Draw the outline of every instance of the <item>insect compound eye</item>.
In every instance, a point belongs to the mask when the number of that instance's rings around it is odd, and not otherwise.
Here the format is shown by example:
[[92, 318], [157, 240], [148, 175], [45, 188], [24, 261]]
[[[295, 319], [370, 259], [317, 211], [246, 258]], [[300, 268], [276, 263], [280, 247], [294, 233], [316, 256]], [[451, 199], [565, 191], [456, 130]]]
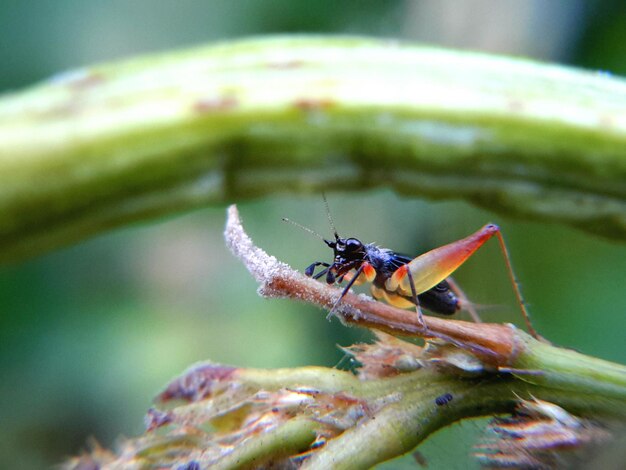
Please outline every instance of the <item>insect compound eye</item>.
[[355, 251], [361, 248], [362, 248], [362, 244], [358, 239], [352, 238], [348, 238], [345, 242], [347, 252], [348, 251]]

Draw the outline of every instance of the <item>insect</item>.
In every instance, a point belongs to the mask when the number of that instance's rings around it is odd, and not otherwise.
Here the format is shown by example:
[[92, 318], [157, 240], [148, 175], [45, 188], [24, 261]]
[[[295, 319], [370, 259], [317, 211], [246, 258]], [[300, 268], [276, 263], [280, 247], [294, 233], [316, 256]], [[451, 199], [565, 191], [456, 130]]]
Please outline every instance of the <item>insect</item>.
[[438, 406], [442, 406], [447, 404], [453, 400], [453, 396], [451, 393], [447, 393], [437, 397], [435, 400], [436, 405]]
[[[324, 277], [328, 284], [347, 282], [339, 298], [331, 310], [329, 316], [354, 284], [358, 285], [367, 282], [371, 282], [371, 293], [375, 298], [401, 308], [415, 308], [420, 322], [425, 327], [422, 314], [422, 307], [436, 314], [451, 315], [465, 307], [476, 321], [480, 321], [466, 297], [450, 276], [457, 269], [487, 241], [495, 236], [498, 240], [513, 288], [529, 331], [535, 337], [539, 337], [531, 324], [519, 287], [514, 275], [508, 251], [499, 227], [494, 224], [487, 224], [477, 231], [467, 237], [437, 248], [412, 258], [373, 244], [365, 244], [356, 238], [344, 238], [339, 236], [332, 220], [326, 199], [324, 198], [328, 218], [334, 234], [334, 240], [328, 240], [309, 229], [288, 219], [283, 219], [321, 238], [327, 246], [333, 250], [334, 258], [332, 263], [317, 261], [308, 266], [304, 271], [305, 275], [318, 279]], [[321, 266], [322, 270], [316, 273], [315, 269]]]

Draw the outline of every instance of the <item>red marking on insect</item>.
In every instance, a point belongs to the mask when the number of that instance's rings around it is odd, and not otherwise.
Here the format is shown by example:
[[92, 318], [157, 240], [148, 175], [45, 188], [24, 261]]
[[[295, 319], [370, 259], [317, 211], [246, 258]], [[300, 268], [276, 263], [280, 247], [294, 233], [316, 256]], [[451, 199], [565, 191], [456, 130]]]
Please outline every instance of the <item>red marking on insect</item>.
[[374, 267], [368, 263], [364, 263], [363, 268], [363, 273], [367, 279], [373, 278], [372, 279], [376, 276], [376, 271]]
[[[453, 315], [464, 307], [476, 322], [480, 321], [470, 302], [462, 291], [450, 276], [487, 241], [493, 237], [497, 237], [506, 265], [509, 276], [528, 329], [533, 336], [539, 338], [532, 326], [513, 272], [507, 249], [499, 227], [493, 224], [488, 224], [467, 237], [432, 250], [412, 258], [372, 244], [365, 244], [355, 238], [344, 238], [339, 236], [330, 215], [327, 202], [324, 197], [328, 218], [334, 233], [334, 240], [328, 240], [309, 229], [286, 219], [288, 221], [321, 238], [334, 252], [333, 263], [315, 262], [305, 269], [305, 274], [316, 279], [324, 277], [328, 285], [348, 281], [339, 298], [329, 313], [329, 317], [352, 286], [367, 282], [371, 282], [371, 292], [375, 298], [401, 308], [415, 308], [420, 321], [425, 326], [422, 316], [422, 307], [436, 314]], [[315, 269], [321, 266], [323, 270], [315, 274]]]
[[394, 272], [395, 276], [397, 280], [397, 281], [401, 282], [407, 275], [408, 274], [408, 270], [407, 265], [403, 265]]

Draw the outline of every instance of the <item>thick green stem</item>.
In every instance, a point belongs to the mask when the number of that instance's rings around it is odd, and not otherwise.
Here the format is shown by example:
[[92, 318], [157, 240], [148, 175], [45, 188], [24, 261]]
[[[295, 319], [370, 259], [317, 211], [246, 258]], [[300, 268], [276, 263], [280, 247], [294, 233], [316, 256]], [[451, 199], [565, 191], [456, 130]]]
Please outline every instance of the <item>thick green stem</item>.
[[362, 387], [362, 382], [352, 373], [336, 369], [331, 369], [320, 367], [309, 366], [305, 367], [282, 369], [244, 369], [241, 373], [247, 386], [251, 386], [258, 389], [275, 390], [282, 388], [297, 387], [304, 383], [315, 383], [316, 388], [327, 393], [336, 393], [340, 391], [353, 394], [359, 394]]
[[579, 391], [601, 398], [616, 398], [626, 403], [626, 366], [584, 355], [575, 351], [557, 347], [536, 341], [527, 336], [527, 343], [522, 352], [516, 360], [515, 366], [523, 370], [536, 371], [538, 374], [519, 374], [519, 378], [528, 382], [566, 391]]
[[326, 189], [390, 186], [405, 194], [443, 198], [462, 197], [506, 214], [560, 221], [611, 237], [626, 238], [626, 83], [621, 79], [526, 61], [355, 38], [284, 38], [243, 41], [84, 69], [58, 77], [26, 91], [5, 95], [0, 101], [0, 261], [17, 260], [74, 241], [124, 223], [210, 203], [283, 191], [311, 192]]
[[[181, 462], [202, 450], [202, 446], [191, 452], [179, 443], [181, 424], [201, 429], [202, 423], [226, 412], [236, 414], [242, 409], [242, 390], [247, 397], [255, 397], [249, 404], [259, 403], [259, 390], [275, 416], [286, 403], [291, 403], [289, 414], [297, 414], [293, 419], [274, 426], [270, 418], [263, 419], [270, 424], [267, 430], [253, 432], [242, 429], [233, 430], [235, 435], [243, 434], [247, 437], [231, 451], [226, 451], [221, 458], [200, 461], [214, 468], [232, 468], [278, 460], [306, 451], [320, 434], [329, 433], [324, 424], [347, 422], [346, 429], [310, 454], [303, 467], [307, 469], [354, 469], [367, 468], [410, 451], [439, 429], [464, 418], [510, 413], [521, 400], [543, 400], [560, 406], [572, 413], [608, 423], [623, 423], [626, 418], [626, 387], [621, 386], [621, 394], [607, 393], [597, 385], [605, 381], [602, 368], [620, 369], [619, 365], [607, 363], [599, 366], [600, 372], [592, 378], [587, 371], [572, 372], [573, 383], [587, 380], [592, 386], [588, 389], [559, 383], [557, 387], [548, 379], [543, 383], [529, 383], [523, 375], [483, 373], [469, 377], [460, 375], [458, 370], [427, 366], [411, 373], [371, 380], [359, 380], [349, 372], [317, 367], [271, 370], [235, 369], [227, 376], [220, 373], [221, 365], [196, 366], [167, 388], [171, 394], [181, 392], [180, 384], [210, 384], [212, 377], [218, 379], [207, 390], [216, 390], [217, 396], [209, 396], [171, 410], [172, 442], [170, 448], [153, 434], [148, 434], [147, 439], [155, 439], [160, 447], [148, 454], [152, 463], [160, 462], [164, 455], [179, 452]], [[212, 442], [210, 435], [200, 439], [206, 447], [218, 446], [225, 435], [217, 432]], [[534, 342], [527, 347], [540, 346], [536, 356], [545, 359], [545, 355], [561, 351], [557, 348], [541, 349], [540, 342]], [[365, 408], [343, 409], [344, 404], [361, 403]], [[287, 391], [296, 395], [283, 403], [279, 397]], [[540, 371], [550, 378], [555, 371], [547, 366]], [[594, 359], [579, 355], [579, 360], [590, 361]], [[123, 456], [117, 463], [125, 469]], [[302, 404], [294, 406], [302, 397], [306, 397]], [[449, 396], [443, 402], [438, 400], [443, 396]]]
[[[506, 413], [510, 413], [521, 398], [530, 400], [536, 398], [556, 403], [573, 412], [592, 416], [596, 419], [624, 420], [626, 416], [626, 400], [604, 400], [582, 392], [563, 392], [540, 386], [533, 386], [517, 380], [508, 380], [504, 377], [464, 381], [453, 378], [432, 377], [422, 372], [416, 372], [407, 380], [401, 380], [397, 383], [387, 379], [387, 393], [395, 393], [399, 397], [398, 401], [384, 408], [372, 418], [343, 433], [339, 438], [329, 441], [324, 451], [314, 454], [304, 467], [308, 470], [329, 468], [344, 469], [367, 468], [410, 451], [439, 429], [464, 418]], [[436, 405], [436, 398], [449, 393], [452, 401], [441, 406]]]
[[316, 432], [320, 425], [311, 419], [293, 419], [271, 431], [263, 433], [252, 439], [244, 445], [238, 447], [230, 454], [211, 468], [218, 470], [224, 470], [248, 468], [264, 468], [264, 464], [273, 462], [307, 450], [316, 437]]

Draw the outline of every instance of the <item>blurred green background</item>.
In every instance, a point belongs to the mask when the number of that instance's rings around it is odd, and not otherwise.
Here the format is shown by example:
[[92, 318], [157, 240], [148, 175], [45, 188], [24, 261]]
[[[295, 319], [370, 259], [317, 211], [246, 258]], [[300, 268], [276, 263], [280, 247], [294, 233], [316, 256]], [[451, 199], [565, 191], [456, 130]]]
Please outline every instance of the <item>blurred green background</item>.
[[[122, 435], [131, 436], [143, 431], [143, 416], [155, 394], [173, 377], [195, 362], [206, 359], [240, 366], [278, 367], [314, 364], [334, 366], [343, 358], [336, 346], [369, 339], [369, 333], [326, 321], [324, 312], [294, 302], [260, 299], [249, 273], [226, 251], [222, 238], [225, 207], [215, 207], [117, 231], [19, 265], [0, 267], [0, 468], [47, 468], [84, 449], [90, 436], [109, 448]], [[618, 1], [448, 1], [216, 0], [212, 1], [118, 0], [64, 0], [31, 2], [4, 0], [0, 1], [0, 91], [15, 90], [68, 68], [141, 54], [245, 36], [279, 33], [326, 33], [363, 34], [524, 56], [626, 74], [626, 3]], [[461, 237], [492, 220], [502, 226], [537, 329], [553, 342], [610, 360], [626, 363], [624, 343], [626, 250], [622, 246], [563, 227], [512, 220], [459, 203], [404, 200], [385, 190], [355, 195], [338, 190], [327, 195], [339, 232], [407, 253], [416, 253]], [[262, 248], [301, 269], [314, 260], [330, 260], [330, 251], [315, 238], [280, 221], [283, 216], [305, 223], [325, 235], [330, 233], [320, 195], [278, 196], [239, 204], [247, 230]], [[489, 321], [522, 323], [495, 242], [463, 266], [456, 277]], [[419, 449], [433, 468], [471, 468], [467, 455], [481, 428], [469, 421], [434, 436]], [[384, 468], [412, 468], [416, 465], [410, 456], [386, 464]]]

